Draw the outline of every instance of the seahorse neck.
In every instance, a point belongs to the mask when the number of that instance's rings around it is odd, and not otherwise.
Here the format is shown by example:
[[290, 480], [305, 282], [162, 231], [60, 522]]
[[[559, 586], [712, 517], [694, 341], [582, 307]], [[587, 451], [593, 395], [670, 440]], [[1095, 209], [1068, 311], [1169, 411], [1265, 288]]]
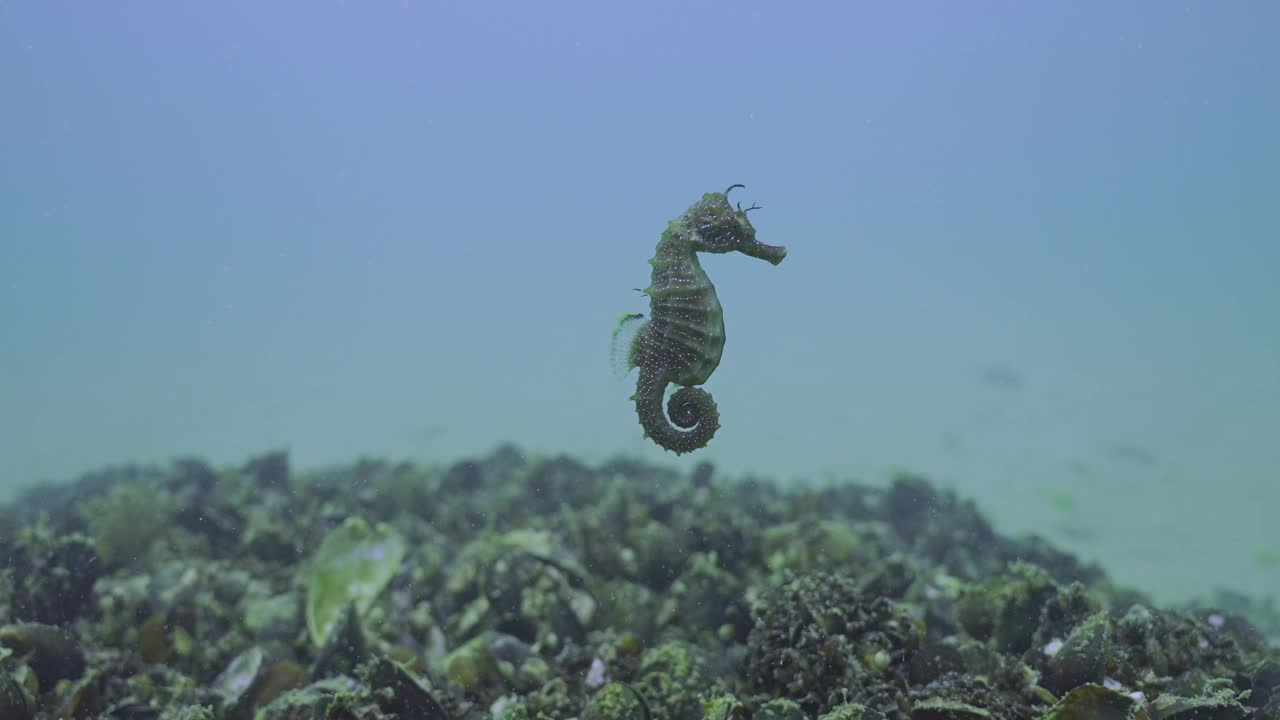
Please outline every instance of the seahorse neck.
[[649, 263], [654, 269], [653, 280], [667, 277], [672, 270], [684, 270], [691, 271], [702, 279], [707, 278], [690, 240], [688, 229], [680, 222], [672, 221], [663, 233], [653, 256]]

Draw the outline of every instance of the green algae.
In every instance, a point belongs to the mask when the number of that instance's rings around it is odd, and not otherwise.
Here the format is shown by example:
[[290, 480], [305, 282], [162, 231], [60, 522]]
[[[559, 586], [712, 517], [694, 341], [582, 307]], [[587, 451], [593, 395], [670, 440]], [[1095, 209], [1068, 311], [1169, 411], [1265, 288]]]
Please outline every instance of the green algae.
[[349, 603], [353, 604], [359, 616], [365, 614], [399, 569], [408, 549], [401, 533], [383, 522], [371, 526], [360, 517], [352, 517], [326, 535], [317, 550], [306, 573], [306, 623], [314, 645], [321, 646]]

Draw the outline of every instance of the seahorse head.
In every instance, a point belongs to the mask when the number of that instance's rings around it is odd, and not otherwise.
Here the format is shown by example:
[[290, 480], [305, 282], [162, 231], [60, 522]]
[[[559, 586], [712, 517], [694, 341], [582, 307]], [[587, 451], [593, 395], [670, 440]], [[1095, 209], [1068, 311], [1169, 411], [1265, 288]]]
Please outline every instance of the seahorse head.
[[708, 193], [686, 213], [685, 218], [689, 229], [693, 231], [692, 242], [695, 250], [710, 253], [725, 253], [737, 251], [749, 256], [766, 260], [775, 265], [779, 264], [786, 256], [787, 251], [784, 246], [773, 246], [759, 242], [756, 238], [756, 231], [747, 217], [747, 212], [760, 208], [754, 205], [744, 209], [739, 203], [736, 207], [729, 202], [728, 193], [743, 185], [733, 185], [721, 193]]

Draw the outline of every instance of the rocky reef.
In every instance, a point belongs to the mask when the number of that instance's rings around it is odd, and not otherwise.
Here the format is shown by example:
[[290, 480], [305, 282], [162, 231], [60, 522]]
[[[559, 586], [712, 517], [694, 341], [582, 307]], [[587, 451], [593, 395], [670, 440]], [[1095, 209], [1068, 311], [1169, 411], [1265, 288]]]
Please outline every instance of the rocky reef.
[[506, 445], [486, 457], [439, 467], [369, 460], [325, 470], [294, 472], [285, 453], [269, 453], [232, 468], [189, 459], [166, 466], [105, 469], [71, 484], [31, 489], [0, 513], [0, 719], [371, 720], [553, 720], [876, 720], [1280, 719], [1280, 622], [1273, 605], [1223, 593], [1193, 607], [1163, 608], [1040, 539], [999, 536], [973, 504], [906, 474], [885, 487], [786, 487], [753, 478], [721, 478], [705, 463], [689, 475], [625, 459], [591, 467], [567, 457], [537, 457]]

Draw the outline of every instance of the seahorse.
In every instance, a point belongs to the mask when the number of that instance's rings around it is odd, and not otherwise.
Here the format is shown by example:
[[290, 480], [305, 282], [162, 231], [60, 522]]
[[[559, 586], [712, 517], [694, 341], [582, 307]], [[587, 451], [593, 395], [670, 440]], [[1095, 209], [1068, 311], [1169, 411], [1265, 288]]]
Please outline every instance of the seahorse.
[[[650, 287], [638, 290], [650, 298], [649, 318], [633, 312], [621, 315], [613, 332], [613, 354], [621, 374], [639, 367], [636, 393], [632, 396], [645, 436], [678, 455], [706, 447], [719, 427], [719, 410], [710, 393], [696, 386], [704, 384], [719, 365], [725, 341], [723, 312], [714, 287], [700, 264], [697, 253], [726, 253], [735, 251], [778, 265], [787, 255], [786, 247], [760, 243], [746, 213], [760, 208], [754, 204], [747, 209], [729, 204], [728, 193], [745, 185], [734, 184], [721, 193], [707, 193], [678, 218], [669, 222], [650, 261], [652, 268]], [[682, 386], [670, 396], [665, 416], [662, 407], [666, 388], [671, 384]]]

